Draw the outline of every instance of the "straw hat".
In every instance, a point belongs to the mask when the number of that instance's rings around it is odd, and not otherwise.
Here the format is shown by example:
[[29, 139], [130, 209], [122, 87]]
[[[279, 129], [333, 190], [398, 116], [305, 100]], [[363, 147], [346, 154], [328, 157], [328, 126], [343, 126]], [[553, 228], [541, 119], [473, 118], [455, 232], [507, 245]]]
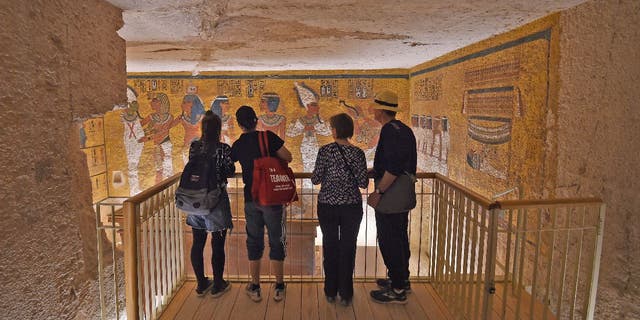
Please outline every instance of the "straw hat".
[[392, 91], [386, 89], [379, 92], [375, 95], [374, 99], [375, 105], [373, 105], [374, 110], [375, 109], [387, 110], [397, 112], [402, 111], [398, 107], [398, 97], [396, 93]]

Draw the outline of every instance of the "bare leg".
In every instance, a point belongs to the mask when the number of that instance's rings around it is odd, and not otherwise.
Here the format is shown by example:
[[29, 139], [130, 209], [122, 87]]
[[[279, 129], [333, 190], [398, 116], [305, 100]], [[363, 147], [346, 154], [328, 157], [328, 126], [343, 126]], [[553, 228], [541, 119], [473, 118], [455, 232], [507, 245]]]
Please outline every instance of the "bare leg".
[[283, 261], [273, 260], [271, 260], [271, 268], [275, 274], [276, 279], [276, 283], [283, 283], [283, 268], [284, 264]]
[[251, 280], [252, 284], [259, 285], [260, 283], [260, 269], [261, 263], [260, 265], [260, 260], [250, 260], [250, 268]]

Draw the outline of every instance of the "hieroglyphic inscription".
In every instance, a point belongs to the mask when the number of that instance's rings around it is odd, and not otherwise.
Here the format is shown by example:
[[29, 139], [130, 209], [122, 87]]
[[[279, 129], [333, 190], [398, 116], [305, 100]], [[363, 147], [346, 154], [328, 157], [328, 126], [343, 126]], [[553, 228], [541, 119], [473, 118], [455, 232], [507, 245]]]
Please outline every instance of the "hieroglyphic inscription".
[[511, 83], [519, 78], [520, 70], [520, 64], [519, 60], [510, 61], [501, 63], [465, 71], [464, 78], [464, 82], [466, 87], [481, 85], [492, 82], [509, 82]]
[[256, 95], [260, 95], [264, 89], [265, 85], [265, 81], [263, 80], [246, 80], [246, 96], [250, 98], [255, 96]]
[[217, 91], [219, 95], [225, 95], [229, 97], [241, 97], [242, 95], [241, 80], [217, 80]]
[[139, 80], [134, 80], [134, 88], [136, 88], [138, 92], [164, 92], [168, 91], [171, 86], [169, 80], [163, 79], [143, 79]]
[[183, 80], [173, 79], [168, 81], [170, 81], [170, 92], [173, 94], [181, 93], [185, 91], [183, 91], [184, 85]]
[[104, 144], [99, 146], [82, 149], [82, 151], [86, 154], [86, 158], [90, 177], [100, 173], [104, 173], [106, 170], [106, 159], [105, 148]]
[[469, 115], [481, 115], [506, 117], [521, 116], [523, 111], [518, 87], [509, 86], [502, 87], [479, 89], [465, 91], [463, 99], [463, 106], [462, 113]]
[[348, 96], [352, 99], [365, 99], [370, 98], [373, 94], [373, 79], [350, 79], [348, 82], [349, 92]]
[[439, 100], [441, 96], [442, 92], [442, 76], [435, 77], [429, 77], [421, 79], [416, 81], [415, 90], [415, 99], [422, 101], [432, 101]]
[[338, 96], [338, 80], [321, 80], [320, 95], [323, 98], [337, 98]]

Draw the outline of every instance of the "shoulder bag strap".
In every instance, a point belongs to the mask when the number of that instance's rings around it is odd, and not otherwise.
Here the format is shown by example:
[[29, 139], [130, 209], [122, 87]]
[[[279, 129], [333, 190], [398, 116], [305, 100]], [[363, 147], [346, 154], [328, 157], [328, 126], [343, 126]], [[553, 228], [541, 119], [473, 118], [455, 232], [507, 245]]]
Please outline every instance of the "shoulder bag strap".
[[213, 180], [209, 178], [208, 186], [208, 190], [213, 190], [214, 186], [218, 186], [220, 181], [219, 174], [219, 159], [218, 159], [220, 151], [220, 144], [217, 142], [215, 146], [212, 151], [204, 141], [202, 144], [202, 151], [204, 155], [207, 160], [207, 165], [209, 166], [213, 165], [212, 169], [214, 173]]
[[215, 158], [214, 156], [215, 162], [215, 179], [217, 186], [221, 185], [222, 180], [220, 173], [221, 168], [221, 164], [223, 161], [223, 150], [222, 145], [219, 141], [216, 147]]
[[266, 155], [269, 157], [270, 157], [269, 143], [268, 139], [268, 135], [267, 131], [262, 131], [264, 147]]
[[357, 184], [357, 179], [351, 168], [348, 163], [347, 159], [341, 146], [337, 143], [335, 143], [337, 148], [339, 151], [342, 157], [348, 172], [349, 172], [352, 177], [352, 180], [355, 186], [359, 189], [359, 187]]
[[257, 134], [258, 134], [258, 138], [259, 146], [261, 157], [264, 157], [265, 155], [264, 147], [263, 143], [263, 139], [262, 135], [260, 131], [258, 131]]

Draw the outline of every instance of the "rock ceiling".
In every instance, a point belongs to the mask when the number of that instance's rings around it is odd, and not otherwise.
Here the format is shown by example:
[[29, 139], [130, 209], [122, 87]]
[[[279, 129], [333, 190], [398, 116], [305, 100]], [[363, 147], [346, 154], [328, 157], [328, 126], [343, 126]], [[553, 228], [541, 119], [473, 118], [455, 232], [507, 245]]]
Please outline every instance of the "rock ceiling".
[[408, 68], [468, 45], [512, 29], [541, 17], [579, 4], [584, 0], [466, 0], [446, 1], [424, 0], [387, 1], [375, 0], [326, 0], [319, 2], [291, 0], [181, 0], [107, 0], [123, 10], [124, 26], [118, 33], [127, 41], [127, 72], [184, 71], [196, 73], [203, 71], [247, 71]]

